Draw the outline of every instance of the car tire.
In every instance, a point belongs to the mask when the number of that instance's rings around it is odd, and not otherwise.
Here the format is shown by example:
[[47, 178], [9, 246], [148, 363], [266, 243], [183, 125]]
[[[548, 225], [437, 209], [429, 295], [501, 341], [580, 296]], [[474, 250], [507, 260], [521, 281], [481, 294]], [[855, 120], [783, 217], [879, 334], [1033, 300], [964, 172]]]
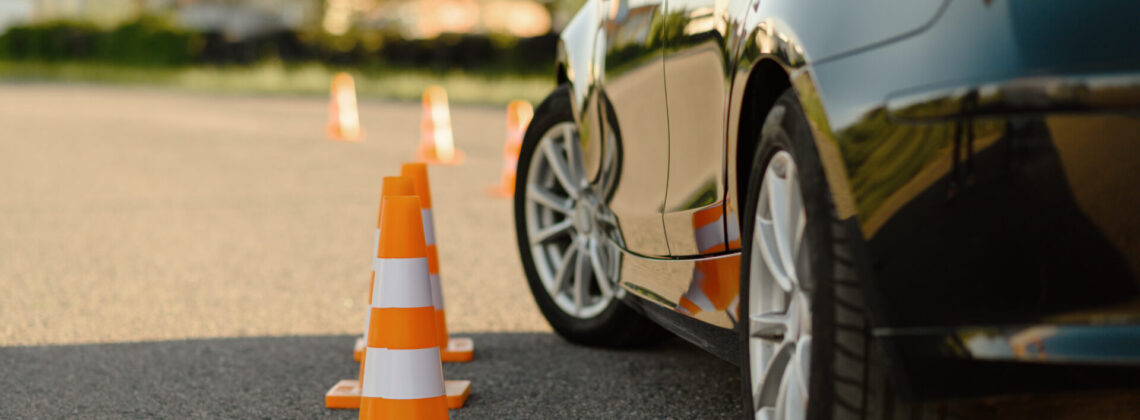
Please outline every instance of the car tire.
[[564, 85], [554, 90], [536, 109], [532, 120], [525, 134], [518, 161], [514, 202], [515, 229], [521, 259], [528, 284], [538, 307], [555, 332], [570, 342], [586, 345], [616, 348], [642, 346], [657, 343], [670, 336], [665, 330], [628, 306], [615, 297], [597, 314], [587, 317], [574, 316], [556, 304], [544, 287], [530, 246], [526, 222], [526, 200], [529, 169], [539, 151], [538, 144], [546, 132], [559, 124], [575, 121], [571, 112], [570, 91], [568, 86]]
[[746, 419], [756, 418], [750, 350], [750, 302], [753, 270], [759, 270], [752, 260], [760, 192], [770, 160], [781, 151], [789, 153], [797, 171], [806, 221], [802, 232], [805, 271], [811, 273], [802, 281], [805, 294], [810, 296], [810, 362], [808, 374], [806, 419], [901, 419], [918, 418], [930, 414], [931, 407], [901, 401], [890, 387], [885, 353], [871, 337], [863, 286], [855, 268], [854, 244], [847, 237], [848, 231], [838, 218], [810, 128], [794, 90], [789, 88], [776, 101], [763, 123], [745, 192], [745, 211], [742, 216], [743, 237], [740, 311], [742, 319], [738, 326], [742, 358], [742, 403]]

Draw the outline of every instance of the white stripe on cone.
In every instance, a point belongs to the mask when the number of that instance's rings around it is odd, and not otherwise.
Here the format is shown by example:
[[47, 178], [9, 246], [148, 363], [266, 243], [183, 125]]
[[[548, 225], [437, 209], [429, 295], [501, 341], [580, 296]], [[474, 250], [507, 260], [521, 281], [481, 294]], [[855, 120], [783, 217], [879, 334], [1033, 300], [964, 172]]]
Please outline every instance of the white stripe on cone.
[[[427, 209], [421, 209], [421, 217], [423, 221], [425, 234], [425, 245], [435, 245], [434, 229], [433, 214], [431, 208]], [[438, 273], [436, 274], [431, 274], [431, 286], [434, 310], [444, 310], [444, 305], [441, 288], [440, 277]], [[439, 261], [437, 261], [437, 268], [439, 265]]]
[[705, 311], [712, 311], [716, 310], [715, 306], [703, 291], [702, 287], [706, 280], [704, 273], [694, 268], [694, 280], [690, 285], [690, 287], [684, 296], [701, 309]]
[[421, 281], [429, 277], [427, 258], [385, 258], [379, 260], [371, 306], [377, 308], [412, 308], [432, 306], [432, 297], [430, 288], [424, 288]]
[[388, 359], [386, 355], [389, 350], [382, 348], [366, 347], [366, 351], [364, 369], [364, 376], [361, 378], [363, 385], [361, 392], [362, 397], [380, 398], [382, 385], [387, 376], [386, 367]]
[[695, 234], [695, 240], [699, 251], [703, 252], [712, 247], [726, 243], [723, 239], [724, 236], [723, 215], [716, 220], [696, 229]]
[[444, 395], [443, 378], [440, 352], [438, 346], [422, 349], [401, 350], [389, 349], [385, 354], [385, 369], [379, 396], [386, 399], [420, 399], [437, 397]]
[[385, 349], [368, 347], [367, 351], [364, 384], [361, 393], [362, 397], [393, 399], [419, 399], [432, 398], [444, 395], [442, 369], [438, 347], [405, 350]]
[[[377, 257], [379, 248], [380, 234], [380, 229], [377, 227], [374, 242], [374, 246], [371, 256], [372, 262], [373, 280], [373, 284], [371, 288], [373, 294], [372, 298], [374, 299], [377, 288], [375, 286], [375, 280], [377, 277], [377, 271], [379, 268], [379, 264], [380, 258]], [[366, 322], [363, 337], [367, 340], [367, 335], [370, 330], [371, 311], [367, 311], [365, 314]], [[368, 305], [372, 305], [370, 301]]]
[[425, 238], [425, 246], [435, 245], [434, 226], [432, 211], [431, 209], [421, 209], [421, 215], [423, 222]]
[[736, 241], [740, 239], [740, 235], [739, 228], [736, 215], [733, 212], [728, 215], [730, 215], [727, 226], [728, 238], [728, 242]]
[[442, 291], [441, 293], [440, 276], [437, 274], [430, 274], [431, 281], [432, 303], [435, 310], [439, 311], [444, 309]]

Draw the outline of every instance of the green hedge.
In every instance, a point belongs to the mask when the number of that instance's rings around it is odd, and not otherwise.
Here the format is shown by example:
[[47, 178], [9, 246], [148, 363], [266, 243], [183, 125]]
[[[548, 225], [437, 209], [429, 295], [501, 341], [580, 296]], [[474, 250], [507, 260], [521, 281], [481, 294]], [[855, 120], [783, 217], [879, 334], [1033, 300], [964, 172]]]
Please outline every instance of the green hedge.
[[0, 58], [11, 60], [22, 60], [52, 62], [57, 61], [92, 60], [144, 66], [167, 66], [188, 64], [194, 61], [202, 45], [201, 36], [174, 27], [157, 18], [145, 17], [107, 30], [87, 23], [62, 21], [12, 27], [0, 37]]
[[231, 41], [219, 33], [196, 33], [177, 28], [158, 18], [145, 17], [110, 29], [103, 29], [87, 23], [63, 21], [12, 27], [0, 37], [0, 59], [14, 61], [58, 62], [63, 61], [96, 61], [114, 64], [145, 66], [179, 66], [193, 63], [206, 64], [249, 64], [266, 60], [278, 60], [284, 62], [322, 62], [338, 66], [389, 67], [416, 68], [443, 71], [454, 69], [476, 69], [515, 73], [548, 73], [552, 71], [557, 39], [555, 35], [526, 38], [497, 34], [445, 34], [433, 39], [415, 40], [403, 39], [398, 34], [379, 31], [353, 31], [343, 36], [333, 36], [317, 32], [281, 32], [241, 41]]

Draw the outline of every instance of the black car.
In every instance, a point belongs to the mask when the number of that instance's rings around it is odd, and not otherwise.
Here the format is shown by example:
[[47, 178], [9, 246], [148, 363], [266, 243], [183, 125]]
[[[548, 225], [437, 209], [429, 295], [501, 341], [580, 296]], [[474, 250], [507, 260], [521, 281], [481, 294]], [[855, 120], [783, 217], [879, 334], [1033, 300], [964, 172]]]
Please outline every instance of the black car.
[[537, 109], [520, 156], [515, 199], [515, 219], [520, 251], [533, 296], [554, 330], [572, 342], [616, 347], [651, 343], [670, 331], [742, 367], [746, 416], [758, 419], [893, 419], [908, 402], [950, 397], [1113, 387], [1136, 387], [1140, 373], [1140, 119], [1140, 2], [1056, 0], [589, 0], [561, 34], [555, 90]]

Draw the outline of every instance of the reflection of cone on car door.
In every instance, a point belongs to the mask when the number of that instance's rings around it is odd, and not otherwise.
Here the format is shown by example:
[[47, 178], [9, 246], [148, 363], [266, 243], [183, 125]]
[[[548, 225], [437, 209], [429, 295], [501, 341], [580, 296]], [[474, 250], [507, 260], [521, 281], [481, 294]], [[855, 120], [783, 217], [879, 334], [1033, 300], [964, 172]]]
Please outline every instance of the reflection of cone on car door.
[[[696, 262], [690, 287], [680, 298], [677, 310], [691, 316], [697, 316], [701, 313], [728, 310], [731, 317], [736, 318], [736, 310], [739, 300], [739, 278], [740, 256], [730, 258], [700, 261]], [[701, 254], [710, 254], [724, 251], [728, 249], [738, 249], [740, 245], [738, 222], [733, 218], [726, 219], [723, 204], [702, 209], [692, 215], [696, 244]]]

